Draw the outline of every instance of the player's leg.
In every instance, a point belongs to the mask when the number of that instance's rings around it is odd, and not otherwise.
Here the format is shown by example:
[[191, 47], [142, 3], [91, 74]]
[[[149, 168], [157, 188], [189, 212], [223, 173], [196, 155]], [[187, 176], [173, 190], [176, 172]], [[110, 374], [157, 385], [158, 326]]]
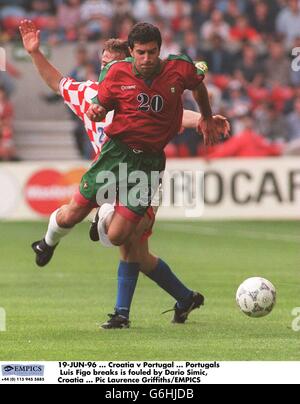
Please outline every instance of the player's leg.
[[86, 203], [82, 203], [74, 196], [69, 204], [64, 206], [52, 213], [50, 217], [48, 228], [44, 238], [32, 244], [32, 248], [36, 254], [36, 262], [38, 266], [43, 267], [49, 263], [53, 256], [55, 250], [62, 238], [69, 234], [73, 227], [85, 219], [94, 207], [87, 201]]
[[139, 253], [140, 271], [144, 273], [148, 278], [155, 282], [164, 290], [176, 300], [176, 303], [173, 310], [175, 311], [173, 323], [185, 323], [191, 311], [204, 305], [204, 296], [197, 292], [195, 292], [185, 286], [176, 276], [166, 262], [150, 253], [149, 249], [148, 240], [146, 240], [139, 244]]
[[109, 320], [100, 326], [104, 329], [129, 328], [130, 324], [129, 318], [130, 314], [130, 309], [136, 286], [140, 270], [140, 252], [139, 245], [144, 237], [149, 235], [153, 225], [155, 217], [150, 208], [149, 211], [145, 216], [138, 226], [136, 231], [132, 237], [125, 244], [120, 247], [120, 261], [118, 271], [118, 282], [117, 297], [114, 314], [109, 315]]
[[131, 305], [136, 287], [140, 271], [140, 252], [139, 245], [141, 242], [141, 238], [145, 232], [146, 229], [149, 230], [149, 220], [147, 215], [140, 224], [137, 230], [131, 238], [120, 247], [120, 261], [118, 269], [118, 282], [117, 295], [114, 314], [109, 314], [109, 320], [102, 325], [101, 328], [107, 329], [130, 328], [130, 323], [129, 318]]
[[109, 319], [105, 323], [101, 325], [101, 328], [106, 329], [111, 329], [130, 328], [130, 323], [129, 318], [131, 305], [139, 276], [140, 266], [135, 252], [136, 248], [134, 250], [131, 240], [120, 248], [120, 260], [118, 268], [118, 279], [117, 294], [114, 314], [109, 314]]

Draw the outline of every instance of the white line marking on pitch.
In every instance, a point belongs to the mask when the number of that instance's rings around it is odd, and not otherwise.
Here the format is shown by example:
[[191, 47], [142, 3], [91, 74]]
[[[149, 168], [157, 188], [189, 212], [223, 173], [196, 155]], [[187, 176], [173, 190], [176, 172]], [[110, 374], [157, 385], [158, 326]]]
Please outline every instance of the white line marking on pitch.
[[300, 236], [295, 235], [281, 234], [268, 233], [262, 232], [263, 233], [248, 230], [224, 229], [223, 231], [212, 227], [203, 227], [199, 222], [199, 228], [189, 225], [183, 223], [182, 225], [178, 224], [165, 223], [160, 225], [160, 230], [171, 231], [175, 231], [180, 233], [193, 234], [203, 235], [210, 236], [216, 236], [223, 237], [228, 235], [234, 237], [238, 237], [252, 239], [257, 240], [278, 241], [292, 243], [300, 243]]

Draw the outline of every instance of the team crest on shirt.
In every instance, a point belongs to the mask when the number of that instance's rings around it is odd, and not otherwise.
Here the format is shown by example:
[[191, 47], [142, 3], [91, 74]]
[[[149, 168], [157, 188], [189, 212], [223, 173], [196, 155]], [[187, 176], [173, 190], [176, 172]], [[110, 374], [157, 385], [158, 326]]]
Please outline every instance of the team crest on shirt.
[[89, 188], [87, 187], [89, 187], [87, 182], [86, 181], [83, 185], [83, 187], [85, 190]]
[[208, 72], [208, 66], [206, 62], [204, 61], [199, 61], [195, 62], [195, 64], [196, 68], [200, 70], [205, 74]]
[[176, 93], [176, 87], [171, 87], [171, 93], [174, 94]]

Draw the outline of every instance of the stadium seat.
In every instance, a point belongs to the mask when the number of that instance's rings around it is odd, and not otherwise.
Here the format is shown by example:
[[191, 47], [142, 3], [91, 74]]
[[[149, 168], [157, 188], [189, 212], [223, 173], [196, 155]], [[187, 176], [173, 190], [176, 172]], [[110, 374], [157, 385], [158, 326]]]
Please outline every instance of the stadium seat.
[[9, 33], [15, 33], [18, 29], [21, 22], [23, 18], [22, 17], [18, 17], [11, 16], [4, 18], [3, 22], [2, 20], [3, 29]]

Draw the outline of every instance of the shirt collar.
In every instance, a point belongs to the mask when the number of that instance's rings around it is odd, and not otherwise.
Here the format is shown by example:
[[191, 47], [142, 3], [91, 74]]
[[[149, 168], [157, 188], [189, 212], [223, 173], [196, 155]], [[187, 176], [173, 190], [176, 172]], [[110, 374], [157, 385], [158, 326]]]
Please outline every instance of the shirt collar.
[[137, 69], [135, 65], [135, 61], [133, 58], [132, 65], [132, 70], [135, 76], [142, 79], [147, 80], [152, 80], [161, 73], [163, 66], [162, 60], [160, 59], [159, 58], [159, 63], [156, 69], [153, 74], [149, 79], [145, 79]]

